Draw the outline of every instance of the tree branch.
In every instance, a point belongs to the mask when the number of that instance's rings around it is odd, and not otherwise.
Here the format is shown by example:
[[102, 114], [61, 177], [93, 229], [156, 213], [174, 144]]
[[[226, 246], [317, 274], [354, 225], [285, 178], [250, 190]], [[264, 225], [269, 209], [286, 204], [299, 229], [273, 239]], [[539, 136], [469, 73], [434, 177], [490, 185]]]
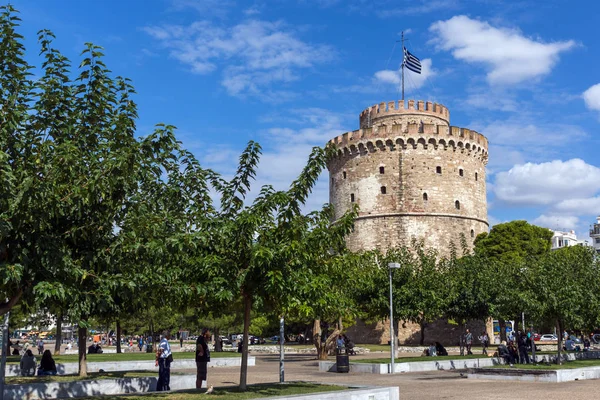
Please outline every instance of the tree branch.
[[3, 315], [10, 311], [20, 299], [23, 294], [23, 290], [24, 289], [20, 288], [15, 295], [11, 297], [8, 301], [2, 304], [0, 304], [0, 315]]

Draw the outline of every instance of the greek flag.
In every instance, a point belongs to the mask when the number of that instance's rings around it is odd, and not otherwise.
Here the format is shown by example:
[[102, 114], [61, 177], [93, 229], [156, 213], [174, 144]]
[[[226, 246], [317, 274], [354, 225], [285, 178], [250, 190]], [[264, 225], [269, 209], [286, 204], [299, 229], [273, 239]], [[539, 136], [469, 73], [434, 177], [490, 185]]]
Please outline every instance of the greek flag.
[[419, 58], [418, 58], [412, 54], [404, 47], [404, 60], [403, 62], [406, 67], [410, 70], [416, 73], [421, 74], [421, 64]]

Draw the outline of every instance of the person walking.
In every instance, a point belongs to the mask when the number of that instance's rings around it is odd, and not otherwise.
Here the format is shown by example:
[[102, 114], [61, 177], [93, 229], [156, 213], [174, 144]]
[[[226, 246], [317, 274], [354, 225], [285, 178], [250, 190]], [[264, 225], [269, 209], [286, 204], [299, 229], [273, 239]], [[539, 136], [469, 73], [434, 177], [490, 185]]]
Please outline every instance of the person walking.
[[482, 335], [479, 338], [480, 342], [481, 341], [483, 349], [482, 354], [487, 355], [487, 349], [489, 346], [489, 338], [486, 331], [483, 331]]
[[41, 338], [37, 341], [38, 355], [42, 355], [44, 352], [44, 342]]
[[173, 360], [170, 345], [168, 342], [168, 331], [164, 331], [161, 336], [161, 340], [158, 347], [156, 355], [156, 364], [159, 368], [159, 376], [157, 384], [157, 391], [170, 391], [170, 365]]
[[464, 340], [465, 346], [467, 351], [467, 355], [471, 355], [473, 354], [471, 350], [473, 340], [473, 336], [469, 329], [466, 329]]
[[207, 381], [207, 365], [210, 360], [210, 353], [207, 342], [210, 340], [210, 332], [208, 328], [203, 328], [201, 334], [197, 339], [196, 344], [196, 363], [197, 369], [196, 386], [197, 390], [202, 388], [202, 381]]

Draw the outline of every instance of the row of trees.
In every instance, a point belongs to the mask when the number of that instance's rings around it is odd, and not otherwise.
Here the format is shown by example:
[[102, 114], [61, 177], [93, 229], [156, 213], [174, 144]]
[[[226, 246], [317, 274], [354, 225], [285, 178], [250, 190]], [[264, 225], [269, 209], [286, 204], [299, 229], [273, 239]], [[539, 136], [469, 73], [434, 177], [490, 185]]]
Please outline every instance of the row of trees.
[[[41, 67], [38, 71], [26, 61], [22, 36], [17, 33], [19, 18], [11, 5], [0, 8], [0, 296], [0, 316], [20, 304], [78, 323], [80, 375], [86, 375], [86, 337], [90, 319], [117, 320], [117, 332], [121, 331], [119, 320], [144, 310], [181, 312], [193, 308], [199, 317], [219, 318], [238, 313], [242, 316], [244, 335], [248, 335], [254, 310], [298, 321], [314, 321], [313, 334], [318, 334], [322, 321], [338, 322], [325, 344], [314, 340], [321, 356], [326, 355], [336, 333], [343, 328], [343, 319], [364, 316], [384, 319], [387, 305], [387, 262], [399, 262], [405, 267], [394, 274], [397, 317], [423, 324], [445, 314], [460, 319], [512, 314], [523, 309], [512, 304], [527, 304], [542, 318], [550, 318], [549, 301], [524, 300], [523, 278], [536, 293], [564, 293], [557, 289], [543, 291], [532, 284], [550, 286], [548, 275], [563, 262], [582, 263], [591, 260], [574, 252], [557, 259], [546, 251], [538, 258], [535, 245], [523, 250], [522, 261], [497, 256], [508, 252], [489, 238], [478, 238], [475, 254], [446, 260], [417, 244], [409, 248], [351, 254], [346, 251], [344, 238], [351, 230], [358, 209], [351, 209], [332, 226], [333, 210], [329, 205], [308, 214], [301, 210], [331, 154], [330, 149], [314, 148], [305, 167], [285, 191], [266, 185], [257, 190], [252, 201], [247, 200], [260, 158], [261, 146], [251, 141], [240, 156], [238, 169], [230, 180], [202, 166], [176, 139], [174, 126], [159, 124], [147, 137], [136, 134], [137, 107], [133, 99], [134, 89], [128, 79], [113, 76], [103, 61], [102, 48], [87, 43], [76, 73], [69, 60], [53, 47], [51, 31], [39, 31]], [[573, 318], [552, 312], [560, 324], [592, 323], [592, 313]], [[246, 388], [248, 346], [244, 347], [239, 387]], [[573, 288], [582, 282], [579, 277], [594, 263], [569, 266], [579, 271], [570, 284]], [[562, 298], [557, 298], [555, 309], [561, 310]], [[531, 254], [541, 261], [529, 265]], [[215, 204], [211, 190], [218, 194]]]
[[[26, 304], [35, 310], [44, 307], [52, 315], [63, 316], [78, 324], [80, 375], [87, 374], [85, 347], [90, 318], [122, 318], [148, 308], [180, 310], [191, 307], [203, 310], [205, 315], [237, 312], [240, 306], [243, 313], [244, 335], [248, 335], [253, 307], [279, 314], [315, 315], [328, 308], [331, 278], [340, 268], [339, 258], [344, 252], [344, 236], [351, 229], [356, 210], [350, 210], [335, 226], [329, 226], [333, 210], [328, 206], [305, 215], [301, 210], [329, 156], [329, 150], [314, 148], [302, 173], [284, 192], [267, 185], [256, 191], [253, 202], [245, 201], [258, 165], [261, 147], [251, 141], [241, 155], [237, 171], [230, 181], [203, 167], [175, 138], [173, 126], [160, 124], [147, 136], [136, 135], [137, 111], [133, 87], [127, 79], [113, 76], [103, 61], [102, 49], [88, 42], [76, 74], [69, 60], [53, 46], [51, 31], [39, 31], [41, 67], [38, 71], [26, 61], [23, 37], [17, 33], [19, 18], [12, 6], [0, 7], [0, 297], [0, 315], [8, 312], [17, 304]], [[248, 352], [244, 349], [239, 386], [245, 389]], [[210, 190], [218, 192], [219, 204], [214, 204]]]

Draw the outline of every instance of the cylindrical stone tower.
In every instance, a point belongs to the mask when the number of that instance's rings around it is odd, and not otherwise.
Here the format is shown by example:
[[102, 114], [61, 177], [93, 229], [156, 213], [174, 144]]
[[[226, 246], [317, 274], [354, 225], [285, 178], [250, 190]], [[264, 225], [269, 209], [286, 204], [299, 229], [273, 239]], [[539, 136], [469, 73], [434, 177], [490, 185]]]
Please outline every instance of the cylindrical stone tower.
[[354, 231], [348, 238], [348, 247], [353, 251], [379, 248], [383, 250], [393, 246], [409, 245], [412, 238], [424, 239], [426, 246], [438, 249], [441, 255], [447, 255], [452, 241], [459, 248], [462, 234], [470, 247], [477, 234], [488, 231], [485, 172], [488, 155], [488, 141], [483, 135], [465, 128], [450, 126], [448, 109], [442, 105], [429, 102], [409, 100], [407, 109], [403, 101], [384, 103], [370, 107], [360, 114], [360, 130], [345, 133], [331, 140], [338, 150], [338, 155], [328, 165], [330, 176], [330, 202], [335, 208], [335, 215], [337, 219], [356, 202], [360, 208]]

